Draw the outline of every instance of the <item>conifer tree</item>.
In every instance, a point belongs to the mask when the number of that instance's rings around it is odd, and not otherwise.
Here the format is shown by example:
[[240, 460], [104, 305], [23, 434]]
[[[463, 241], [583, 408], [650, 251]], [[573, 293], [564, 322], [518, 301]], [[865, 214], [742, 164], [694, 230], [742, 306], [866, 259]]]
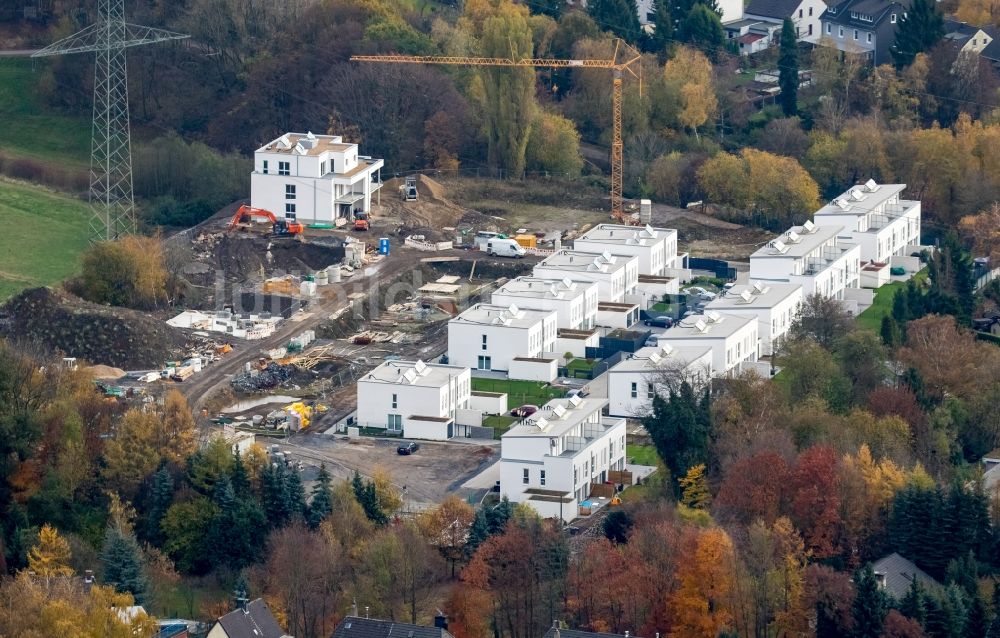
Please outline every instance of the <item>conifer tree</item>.
[[251, 492], [251, 488], [248, 474], [241, 455], [238, 454], [234, 456], [234, 462], [230, 477], [233, 490], [237, 498], [245, 498], [249, 496]]
[[889, 50], [898, 69], [908, 66], [918, 53], [927, 53], [944, 35], [945, 31], [942, 13], [934, 0], [913, 0], [908, 9], [897, 23], [895, 41]]
[[610, 31], [633, 46], [637, 44], [642, 33], [636, 6], [632, 0], [591, 0], [587, 5], [589, 14], [601, 29]]
[[779, 101], [783, 114], [787, 117], [797, 116], [797, 92], [799, 81], [798, 46], [796, 28], [791, 18], [785, 16], [781, 32], [778, 63], [779, 67], [779, 84], [780, 90]]
[[262, 475], [262, 504], [269, 523], [272, 528], [278, 528], [286, 526], [292, 518], [292, 509], [284, 467], [280, 464], [265, 469]]
[[145, 600], [148, 583], [143, 570], [144, 566], [141, 551], [133, 534], [115, 525], [109, 525], [106, 532], [103, 548], [100, 557], [103, 567], [103, 579], [105, 583], [114, 587], [117, 592], [130, 592], [138, 605], [142, 604]]
[[651, 52], [662, 54], [666, 51], [674, 37], [674, 20], [671, 13], [669, 0], [655, 0], [654, 27], [654, 32], [649, 41], [649, 48]]
[[294, 468], [285, 473], [286, 487], [289, 501], [288, 506], [292, 518], [302, 517], [306, 516], [307, 508], [304, 488], [299, 473]]
[[854, 581], [856, 592], [855, 599], [852, 605], [852, 615], [854, 622], [853, 638], [880, 638], [885, 616], [888, 610], [888, 602], [885, 594], [879, 585], [870, 563], [855, 573]]
[[352, 482], [355, 498], [362, 507], [368, 519], [377, 525], [382, 526], [388, 524], [388, 517], [382, 509], [379, 503], [374, 483], [370, 481], [362, 480], [359, 473], [355, 472]]
[[923, 626], [926, 621], [926, 593], [923, 587], [914, 575], [904, 597], [900, 600], [899, 611], [905, 616], [914, 620]]
[[167, 511], [173, 502], [175, 486], [173, 477], [168, 468], [164, 466], [154, 475], [152, 486], [148, 511], [146, 518], [145, 538], [156, 544], [161, 544], [163, 536], [159, 525]]
[[981, 596], [978, 591], [971, 597], [967, 612], [963, 635], [969, 638], [985, 638], [990, 628], [990, 624], [987, 617], [987, 610]]
[[320, 467], [317, 479], [317, 483], [314, 487], [312, 493], [312, 498], [309, 506], [307, 520], [311, 528], [316, 529], [319, 525], [332, 511], [332, 506], [331, 477], [326, 467], [324, 462]]

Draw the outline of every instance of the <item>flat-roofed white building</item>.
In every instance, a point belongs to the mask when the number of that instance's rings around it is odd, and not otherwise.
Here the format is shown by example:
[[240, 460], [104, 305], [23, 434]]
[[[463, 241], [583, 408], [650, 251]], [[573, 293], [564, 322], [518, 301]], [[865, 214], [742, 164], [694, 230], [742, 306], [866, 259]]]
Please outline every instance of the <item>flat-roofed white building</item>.
[[704, 315], [693, 315], [686, 317], [669, 329], [657, 335], [658, 345], [668, 344], [676, 348], [698, 345], [709, 345], [712, 349], [712, 374], [717, 377], [740, 373], [744, 368], [758, 359], [758, 331], [756, 317], [722, 314], [708, 309]]
[[593, 281], [574, 281], [568, 278], [555, 279], [521, 276], [508, 281], [492, 293], [491, 300], [494, 305], [507, 305], [514, 304], [521, 308], [526, 308], [556, 311], [558, 328], [575, 330], [588, 329], [595, 327], [598, 308], [598, 284]]
[[801, 284], [781, 284], [766, 282], [753, 282], [749, 285], [741, 285], [735, 286], [706, 305], [706, 309], [730, 315], [756, 317], [758, 322], [758, 332], [761, 356], [769, 356], [773, 354], [791, 327], [799, 312], [804, 299]]
[[673, 229], [630, 226], [614, 224], [598, 224], [573, 241], [574, 250], [602, 253], [606, 251], [616, 255], [635, 256], [639, 258], [639, 275], [663, 276], [667, 269], [679, 268], [677, 250], [677, 231]]
[[386, 361], [357, 380], [357, 420], [360, 427], [385, 428], [388, 432], [401, 433], [409, 438], [436, 440], [445, 440], [454, 437], [456, 411], [469, 408], [471, 392], [471, 375], [469, 367], [409, 361]]
[[807, 221], [803, 226], [795, 226], [753, 253], [750, 258], [750, 280], [772, 283], [787, 283], [801, 285], [806, 298], [817, 293], [825, 298], [845, 299], [845, 289], [857, 289], [860, 285], [860, 247], [856, 244], [840, 242], [839, 236], [843, 229], [841, 225], [820, 226]]
[[451, 320], [448, 325], [448, 355], [450, 364], [484, 370], [508, 371], [514, 357], [538, 358], [544, 353], [554, 352], [557, 334], [557, 312], [553, 310], [538, 310], [521, 308], [515, 304], [499, 305], [480, 303], [469, 308]]
[[872, 179], [865, 184], [853, 187], [816, 212], [814, 218], [816, 225], [842, 226], [842, 230], [837, 234], [840, 239], [860, 246], [860, 257], [863, 262], [887, 263], [891, 258], [907, 256], [912, 247], [920, 245], [921, 225], [921, 201], [902, 200], [901, 195], [906, 188], [905, 184], [878, 184]]
[[550, 255], [536, 265], [533, 270], [533, 275], [540, 278], [569, 279], [577, 281], [596, 282], [599, 287], [599, 301], [622, 302], [625, 296], [633, 293], [638, 282], [639, 264], [638, 256], [616, 255], [606, 251], [595, 253], [576, 250], [561, 249]]
[[551, 400], [536, 413], [510, 429], [501, 437], [500, 492], [515, 503], [525, 503], [537, 511], [540, 516], [570, 521], [578, 516], [580, 506], [591, 494], [592, 485], [607, 483], [610, 472], [624, 470], [626, 465], [626, 423], [624, 419], [601, 416], [608, 399], [571, 397]]
[[712, 347], [707, 344], [673, 346], [665, 341], [662, 346], [641, 348], [628, 358], [623, 360], [607, 371], [609, 407], [609, 415], [635, 418], [651, 414], [653, 397], [657, 394], [665, 396], [682, 381], [686, 380], [697, 388], [708, 382], [712, 375]]
[[355, 210], [370, 212], [372, 194], [377, 194], [382, 185], [380, 171], [384, 164], [383, 160], [359, 155], [358, 145], [343, 142], [342, 136], [287, 133], [254, 151], [254, 169], [251, 175], [251, 204], [255, 207], [269, 210], [277, 216], [308, 222], [336, 223], [353, 219]]

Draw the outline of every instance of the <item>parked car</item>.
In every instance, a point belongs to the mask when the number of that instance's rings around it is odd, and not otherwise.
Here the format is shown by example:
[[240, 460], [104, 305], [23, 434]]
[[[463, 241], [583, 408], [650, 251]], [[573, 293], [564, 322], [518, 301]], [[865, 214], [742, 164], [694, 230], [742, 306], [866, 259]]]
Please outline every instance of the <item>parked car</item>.
[[399, 445], [396, 452], [400, 455], [411, 455], [418, 451], [420, 447], [419, 443], [413, 442], [410, 442]]
[[578, 389], [572, 389], [567, 393], [567, 397], [577, 396], [581, 398], [586, 398], [590, 393], [588, 388], [585, 386]]
[[651, 316], [644, 320], [644, 325], [650, 327], [671, 328], [674, 322], [672, 318], [666, 315], [661, 315], [659, 316]]
[[717, 297], [717, 293], [711, 292], [700, 286], [693, 286], [684, 290], [683, 292], [688, 295], [694, 296], [703, 301], [709, 301], [713, 300]]
[[518, 417], [525, 417], [530, 416], [539, 410], [539, 407], [536, 405], [531, 405], [529, 404], [520, 406], [511, 410], [510, 415]]

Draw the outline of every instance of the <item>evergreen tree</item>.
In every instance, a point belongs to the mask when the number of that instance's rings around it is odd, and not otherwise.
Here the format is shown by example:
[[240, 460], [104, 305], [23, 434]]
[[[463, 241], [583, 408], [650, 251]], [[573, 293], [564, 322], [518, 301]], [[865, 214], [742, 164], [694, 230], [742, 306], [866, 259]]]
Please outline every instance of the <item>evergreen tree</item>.
[[311, 501], [309, 506], [307, 520], [311, 528], [316, 529], [319, 525], [332, 511], [332, 506], [331, 477], [324, 464], [321, 464], [317, 479], [317, 483], [313, 488]]
[[[898, 291], [893, 298], [893, 303], [891, 315], [896, 322], [900, 324], [904, 324], [913, 318], [910, 313], [908, 301], [911, 295], [905, 291]], [[907, 282], [907, 288], [914, 286], [912, 279]]]
[[490, 535], [488, 515], [486, 509], [479, 509], [476, 512], [469, 530], [469, 538], [465, 548], [468, 557], [472, 557], [478, 548]]
[[708, 57], [715, 60], [719, 51], [725, 47], [726, 40], [719, 14], [703, 3], [699, 2], [693, 5], [691, 9], [685, 16], [679, 28], [680, 35], [682, 40], [702, 49]]
[[[884, 345], [891, 349], [894, 349], [899, 346], [902, 340], [902, 336], [900, 332], [899, 325], [891, 315], [883, 316], [880, 328], [880, 336]], [[897, 295], [897, 298], [902, 297], [902, 295]]]
[[927, 596], [923, 587], [914, 575], [905, 594], [899, 604], [899, 611], [905, 616], [914, 620], [923, 626], [926, 621], [926, 600]]
[[707, 389], [699, 396], [691, 385], [685, 381], [676, 392], [672, 390], [666, 399], [658, 395], [654, 396], [652, 414], [644, 419], [644, 424], [651, 437], [659, 455], [675, 479], [674, 484], [676, 491], [676, 479], [684, 475], [689, 468], [706, 462], [708, 448], [710, 423], [709, 400]]
[[280, 464], [276, 464], [262, 471], [262, 504], [270, 526], [274, 528], [284, 527], [289, 523], [292, 517], [292, 509], [284, 467]]
[[674, 20], [670, 10], [669, 0], [655, 0], [654, 27], [654, 34], [649, 38], [648, 47], [649, 51], [664, 55], [674, 36]]
[[239, 498], [244, 498], [250, 496], [251, 492], [251, 487], [245, 464], [243, 462], [241, 455], [235, 455], [233, 467], [231, 473], [231, 482], [234, 493]]
[[992, 603], [993, 617], [990, 623], [986, 638], [1000, 638], [1000, 583], [994, 578], [993, 585]]
[[564, 0], [533, 0], [530, 5], [532, 13], [547, 15], [558, 21], [562, 14], [565, 4]]
[[289, 510], [293, 518], [298, 517], [304, 517], [307, 512], [307, 508], [304, 488], [299, 473], [294, 468], [285, 473], [286, 486], [289, 502]]
[[944, 35], [945, 30], [942, 15], [935, 0], [913, 0], [905, 14], [900, 18], [897, 24], [895, 41], [890, 50], [895, 63], [898, 68], [908, 66], [918, 53], [928, 52]]
[[635, 3], [631, 0], [591, 0], [588, 4], [588, 11], [590, 15], [600, 28], [610, 31], [630, 44], [634, 46], [638, 43], [642, 32]]
[[142, 604], [145, 600], [148, 583], [143, 570], [143, 562], [140, 548], [134, 536], [129, 532], [111, 524], [106, 531], [103, 548], [100, 557], [103, 567], [103, 581], [112, 586], [119, 592], [128, 592], [132, 594], [136, 604]]
[[356, 499], [361, 506], [368, 519], [380, 526], [388, 524], [388, 517], [382, 509], [379, 503], [376, 492], [374, 482], [361, 480], [360, 473], [356, 472], [352, 480], [352, 485]]
[[791, 18], [785, 16], [781, 32], [778, 63], [779, 67], [779, 84], [780, 90], [779, 101], [783, 114], [787, 117], [797, 116], [797, 93], [799, 82], [798, 46], [796, 28]]
[[235, 505], [236, 499], [232, 484], [228, 476], [222, 474], [215, 484], [213, 491], [213, 501], [218, 508], [225, 514], [231, 514]]
[[175, 484], [173, 476], [165, 465], [154, 475], [149, 504], [145, 521], [145, 538], [157, 545], [162, 544], [163, 536], [160, 526], [163, 517], [173, 502]]
[[930, 638], [950, 638], [954, 620], [952, 610], [946, 599], [936, 596], [928, 596], [926, 602], [927, 612], [924, 627], [925, 631]]
[[498, 535], [504, 532], [508, 523], [513, 518], [513, 505], [507, 496], [503, 496], [498, 505], [489, 510], [488, 515], [489, 530], [491, 535]]
[[627, 512], [621, 509], [616, 509], [608, 514], [605, 518], [603, 524], [603, 532], [606, 538], [617, 544], [623, 544], [628, 542], [628, 535], [634, 524], [634, 522]]
[[855, 573], [854, 581], [856, 592], [855, 599], [852, 605], [852, 615], [854, 622], [853, 638], [879, 638], [882, 631], [885, 616], [888, 610], [888, 601], [884, 592], [879, 585], [870, 563]]
[[990, 624], [988, 620], [986, 607], [978, 590], [971, 598], [966, 616], [966, 620], [963, 635], [969, 638], [985, 638], [990, 630]]

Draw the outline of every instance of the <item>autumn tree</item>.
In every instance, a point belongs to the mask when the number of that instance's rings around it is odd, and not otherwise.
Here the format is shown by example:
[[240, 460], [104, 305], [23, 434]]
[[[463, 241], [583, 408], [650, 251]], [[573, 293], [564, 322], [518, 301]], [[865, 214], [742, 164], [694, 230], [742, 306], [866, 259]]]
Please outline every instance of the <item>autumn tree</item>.
[[815, 342], [828, 351], [833, 351], [837, 342], [848, 334], [854, 327], [854, 321], [852, 317], [838, 300], [824, 297], [818, 293], [807, 297], [791, 327], [792, 336], [807, 338]]
[[155, 445], [162, 451], [162, 458], [179, 466], [196, 450], [195, 433], [195, 421], [187, 401], [178, 390], [169, 390], [164, 398], [162, 417], [156, 431]]
[[798, 45], [796, 28], [790, 17], [785, 17], [782, 25], [778, 59], [779, 71], [779, 85], [780, 89], [779, 100], [783, 114], [787, 117], [795, 116], [798, 112], [797, 99], [797, 93], [799, 81], [798, 72], [799, 68], [798, 61]]
[[975, 255], [989, 256], [994, 263], [1000, 261], [1000, 203], [996, 203], [974, 215], [969, 215], [962, 217], [959, 223], [959, 229], [963, 237], [971, 246]]
[[828, 558], [837, 555], [838, 534], [841, 524], [839, 512], [840, 502], [838, 491], [838, 458], [832, 447], [814, 446], [800, 454], [790, 475], [788, 487], [790, 495], [789, 508], [791, 518], [802, 534], [807, 549], [818, 559]]
[[418, 525], [425, 538], [436, 547], [451, 566], [451, 577], [455, 578], [456, 564], [465, 556], [465, 549], [469, 540], [470, 530], [476, 513], [469, 504], [454, 495], [449, 495], [434, 509], [421, 515], [418, 519]]
[[952, 317], [930, 315], [907, 323], [906, 344], [898, 353], [900, 360], [918, 371], [926, 391], [935, 397], [941, 398], [946, 394], [966, 398], [971, 397], [982, 391], [987, 380], [997, 379], [1000, 374], [1000, 358], [996, 357], [995, 347], [975, 340], [971, 333], [959, 328]]
[[705, 474], [705, 464], [704, 463], [690, 467], [685, 476], [679, 479], [679, 483], [681, 490], [681, 502], [685, 505], [693, 509], [707, 509], [710, 502], [711, 498]]
[[166, 301], [167, 295], [166, 287], [168, 276], [164, 264], [163, 248], [159, 237], [146, 237], [135, 235], [129, 235], [115, 241], [94, 244], [82, 257], [80, 287], [82, 296], [93, 302], [146, 310], [157, 307]]
[[71, 554], [69, 545], [65, 539], [59, 534], [57, 530], [48, 525], [44, 525], [39, 531], [37, 543], [31, 548], [28, 554], [28, 570], [46, 579], [71, 575], [73, 571], [69, 564]]
[[155, 471], [160, 462], [162, 449], [156, 445], [157, 433], [163, 424], [157, 413], [131, 409], [121, 419], [117, 425], [114, 437], [106, 443], [104, 453], [105, 466], [102, 473], [108, 482], [126, 496], [133, 496], [144, 479]]
[[763, 451], [757, 454], [738, 460], [727, 469], [715, 500], [714, 507], [721, 519], [734, 521], [746, 526], [757, 520], [761, 520], [766, 526], [772, 524], [784, 510], [784, 501], [789, 469], [784, 459], [772, 451]]
[[579, 151], [580, 137], [572, 121], [558, 114], [545, 111], [539, 111], [532, 125], [526, 148], [526, 165], [529, 170], [553, 174], [566, 177], [578, 177], [583, 165], [583, 159]]
[[673, 56], [664, 67], [664, 79], [668, 86], [679, 98], [682, 107], [678, 114], [678, 123], [683, 127], [691, 130], [698, 138], [698, 128], [714, 116], [717, 106], [717, 101], [712, 83], [712, 66], [707, 57], [695, 48], [683, 46], [677, 48]]
[[667, 608], [675, 621], [669, 635], [674, 638], [701, 638], [719, 635], [730, 626], [733, 621], [731, 599], [734, 587], [733, 569], [735, 562], [733, 545], [728, 535], [720, 528], [709, 528], [695, 533], [688, 559], [680, 564], [677, 571], [678, 588], [672, 593]]

